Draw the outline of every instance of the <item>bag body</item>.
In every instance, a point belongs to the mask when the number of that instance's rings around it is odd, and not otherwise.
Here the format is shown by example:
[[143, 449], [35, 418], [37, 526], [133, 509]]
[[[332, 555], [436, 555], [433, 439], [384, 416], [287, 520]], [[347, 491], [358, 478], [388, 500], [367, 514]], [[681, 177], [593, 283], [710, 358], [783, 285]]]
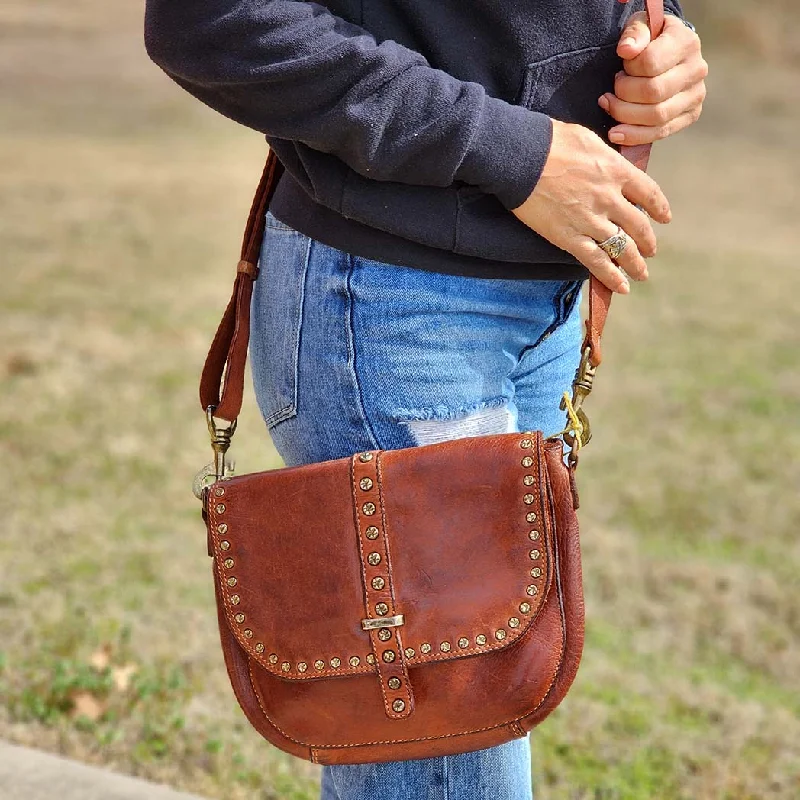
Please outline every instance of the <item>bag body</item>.
[[253, 726], [278, 748], [320, 764], [361, 763], [436, 756], [481, 749], [522, 736], [559, 704], [575, 677], [583, 645], [583, 602], [578, 529], [568, 468], [563, 461], [561, 439], [543, 440], [540, 432], [471, 438], [400, 450], [367, 452], [350, 458], [217, 481], [205, 493], [210, 553], [213, 557], [220, 632], [227, 670], [238, 701]]

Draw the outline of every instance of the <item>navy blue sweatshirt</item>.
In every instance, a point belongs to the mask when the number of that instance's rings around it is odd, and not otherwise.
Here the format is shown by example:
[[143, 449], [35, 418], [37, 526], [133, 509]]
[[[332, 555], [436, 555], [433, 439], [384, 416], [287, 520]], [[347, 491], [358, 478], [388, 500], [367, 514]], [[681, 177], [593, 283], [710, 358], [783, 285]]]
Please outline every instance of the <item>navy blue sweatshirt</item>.
[[[613, 0], [335, 0], [320, 3], [297, 0], [147, 0], [145, 39], [149, 55], [181, 86], [218, 112], [261, 132], [286, 168], [270, 208], [279, 220], [329, 245], [376, 260], [448, 273], [507, 278], [572, 279], [587, 275], [575, 259], [526, 227], [508, 211], [520, 205], [534, 189], [550, 149], [553, 118], [585, 125], [604, 137], [614, 122], [596, 103], [602, 92], [613, 90], [614, 75], [622, 66], [615, 49], [626, 19], [643, 5], [642, 0], [623, 5]], [[667, 11], [681, 15], [679, 0], [666, 0]]]

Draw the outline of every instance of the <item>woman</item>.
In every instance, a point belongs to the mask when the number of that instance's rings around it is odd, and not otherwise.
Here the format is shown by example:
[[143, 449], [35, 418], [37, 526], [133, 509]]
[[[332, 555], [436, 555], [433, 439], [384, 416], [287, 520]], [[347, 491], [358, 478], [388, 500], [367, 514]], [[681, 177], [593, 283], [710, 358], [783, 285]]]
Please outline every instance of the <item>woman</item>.
[[[558, 405], [577, 365], [580, 338], [578, 310], [581, 283], [590, 272], [617, 293], [629, 293], [628, 277], [643, 281], [657, 242], [649, 219], [670, 222], [669, 204], [655, 181], [629, 164], [612, 145], [648, 143], [675, 133], [698, 119], [705, 94], [706, 67], [696, 34], [681, 21], [678, 0], [665, 2], [669, 15], [662, 35], [651, 43], [645, 15], [612, 0], [476, 2], [408, 0], [332, 0], [324, 4], [286, 0], [148, 0], [146, 37], [149, 53], [180, 85], [218, 111], [265, 134], [286, 169], [271, 204], [253, 303], [251, 351], [257, 399], [278, 451], [289, 466], [344, 457], [360, 450], [402, 448], [465, 436], [533, 429], [555, 434], [565, 424]], [[514, 800], [531, 796], [529, 740], [522, 739], [482, 751], [421, 760], [323, 768], [323, 800], [454, 798]]]

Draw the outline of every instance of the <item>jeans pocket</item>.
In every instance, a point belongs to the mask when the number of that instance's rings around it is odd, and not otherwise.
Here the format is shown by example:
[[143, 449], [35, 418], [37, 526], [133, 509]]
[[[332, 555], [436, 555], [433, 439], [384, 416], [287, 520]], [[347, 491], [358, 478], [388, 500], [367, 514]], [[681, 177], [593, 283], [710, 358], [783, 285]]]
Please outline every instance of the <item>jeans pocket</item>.
[[250, 346], [251, 368], [261, 414], [269, 429], [296, 415], [298, 398], [298, 376], [303, 308], [311, 239], [281, 222], [268, 212], [260, 259], [260, 273], [254, 289], [252, 305]]
[[566, 281], [558, 295], [556, 313], [557, 324], [561, 324], [569, 318], [580, 301], [583, 280], [576, 280], [574, 281]]
[[[583, 280], [563, 281], [553, 296], [553, 321], [536, 342], [536, 346], [549, 339], [569, 321], [580, 301]], [[575, 318], [574, 322], [579, 323], [579, 318]]]

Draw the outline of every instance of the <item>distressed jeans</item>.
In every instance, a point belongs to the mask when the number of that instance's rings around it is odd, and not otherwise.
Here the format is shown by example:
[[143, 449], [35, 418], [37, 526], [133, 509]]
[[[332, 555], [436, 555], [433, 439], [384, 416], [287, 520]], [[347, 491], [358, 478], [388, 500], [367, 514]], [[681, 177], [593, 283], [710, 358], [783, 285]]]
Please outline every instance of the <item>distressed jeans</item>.
[[[499, 280], [439, 274], [353, 256], [297, 232], [268, 213], [259, 276], [253, 295], [250, 352], [256, 398], [273, 441], [287, 466], [347, 457], [361, 450], [411, 447], [462, 437], [536, 429], [554, 435], [566, 425], [559, 399], [569, 388], [578, 363], [581, 334], [579, 314], [580, 281]], [[323, 767], [322, 800], [528, 800], [532, 797], [529, 739], [523, 738], [493, 748], [450, 756], [376, 764]]]

